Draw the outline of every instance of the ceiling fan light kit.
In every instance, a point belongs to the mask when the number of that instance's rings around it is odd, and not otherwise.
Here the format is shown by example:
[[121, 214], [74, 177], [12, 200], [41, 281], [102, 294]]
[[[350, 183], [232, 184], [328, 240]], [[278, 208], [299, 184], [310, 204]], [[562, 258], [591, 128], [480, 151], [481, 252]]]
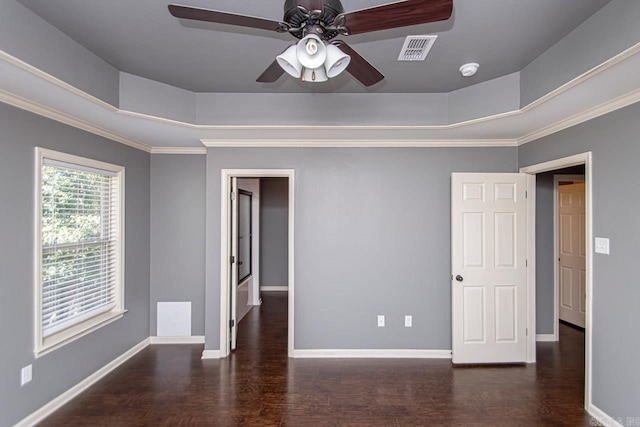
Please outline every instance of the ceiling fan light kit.
[[346, 70], [365, 86], [371, 86], [383, 80], [384, 76], [344, 41], [332, 39], [340, 35], [345, 36], [440, 21], [449, 19], [452, 13], [453, 0], [412, 0], [398, 1], [351, 12], [345, 12], [340, 0], [285, 0], [283, 21], [277, 21], [238, 14], [173, 4], [168, 6], [170, 13], [177, 18], [210, 22], [289, 33], [300, 41], [286, 49], [256, 80], [262, 83], [273, 83], [285, 73], [308, 82], [321, 82], [334, 77]]
[[285, 72], [296, 78], [300, 78], [304, 81], [309, 82], [323, 82], [338, 75], [347, 68], [350, 62], [350, 56], [344, 53], [337, 47], [331, 44], [325, 44], [317, 35], [308, 35], [301, 40], [295, 45], [290, 46], [281, 54], [276, 57], [277, 62]]

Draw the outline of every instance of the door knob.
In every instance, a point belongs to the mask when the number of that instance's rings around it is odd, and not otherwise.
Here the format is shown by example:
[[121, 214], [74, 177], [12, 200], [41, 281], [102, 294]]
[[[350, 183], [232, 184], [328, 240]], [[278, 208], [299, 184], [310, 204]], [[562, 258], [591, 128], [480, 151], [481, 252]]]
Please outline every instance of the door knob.
[[461, 282], [463, 281], [463, 277], [460, 275], [456, 275], [455, 279], [457, 280], [455, 281]]

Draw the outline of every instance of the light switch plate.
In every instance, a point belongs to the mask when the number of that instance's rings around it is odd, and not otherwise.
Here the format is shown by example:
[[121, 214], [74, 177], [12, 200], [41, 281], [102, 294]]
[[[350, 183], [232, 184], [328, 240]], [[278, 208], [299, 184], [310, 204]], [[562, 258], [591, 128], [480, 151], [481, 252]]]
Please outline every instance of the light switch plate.
[[32, 380], [32, 365], [29, 365], [21, 369], [21, 386], [23, 386], [28, 383]]
[[604, 238], [596, 237], [595, 240], [595, 252], [597, 253], [610, 255], [610, 243], [608, 238]]
[[378, 315], [377, 318], [377, 323], [378, 327], [385, 327], [385, 316], [383, 315]]

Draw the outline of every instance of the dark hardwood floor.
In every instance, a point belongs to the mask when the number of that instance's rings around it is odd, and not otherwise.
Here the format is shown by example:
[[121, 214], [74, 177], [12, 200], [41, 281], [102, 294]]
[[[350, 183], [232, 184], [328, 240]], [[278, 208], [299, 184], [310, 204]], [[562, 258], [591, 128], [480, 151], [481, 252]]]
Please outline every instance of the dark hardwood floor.
[[287, 301], [286, 293], [263, 294], [264, 305], [252, 310], [239, 325], [238, 350], [226, 360], [201, 360], [202, 345], [160, 345], [148, 347], [43, 422], [45, 426], [329, 426], [589, 426], [591, 420], [583, 409], [584, 337], [582, 332], [562, 324], [560, 343], [538, 343], [538, 364], [523, 366], [453, 368], [449, 360], [421, 359], [287, 359]]

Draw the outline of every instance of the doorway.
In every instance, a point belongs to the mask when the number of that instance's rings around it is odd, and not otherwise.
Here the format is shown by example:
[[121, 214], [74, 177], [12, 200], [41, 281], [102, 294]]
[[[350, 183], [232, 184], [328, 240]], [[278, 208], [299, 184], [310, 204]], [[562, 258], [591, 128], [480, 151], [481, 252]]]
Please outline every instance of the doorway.
[[[584, 272], [584, 311], [585, 317], [584, 340], [584, 360], [585, 364], [584, 385], [584, 407], [587, 412], [591, 412], [592, 402], [591, 376], [592, 366], [592, 330], [593, 320], [592, 316], [593, 296], [593, 235], [592, 212], [593, 208], [592, 189], [592, 152], [584, 153], [545, 162], [522, 168], [520, 172], [529, 174], [533, 178], [530, 182], [528, 190], [530, 194], [536, 195], [536, 175], [546, 172], [557, 171], [567, 168], [579, 166], [584, 167], [584, 229], [585, 233], [584, 242], [585, 267]], [[533, 238], [528, 243], [533, 267], [529, 273], [531, 283], [536, 283], [535, 268], [537, 261], [535, 257], [537, 244], [535, 240], [536, 232], [535, 226], [537, 219], [533, 219], [530, 225], [529, 235]], [[536, 310], [535, 297], [529, 303], [529, 308], [533, 314]], [[559, 328], [558, 317], [554, 312], [554, 321], [556, 334]], [[531, 218], [535, 218], [535, 196], [531, 213]], [[558, 295], [558, 289], [554, 289], [554, 300]], [[557, 253], [554, 253], [554, 261], [557, 266]], [[557, 301], [554, 307], [557, 312]], [[557, 241], [555, 233], [553, 239]], [[535, 284], [532, 288], [535, 292]]]
[[566, 175], [567, 170], [558, 171], [554, 176], [554, 260], [556, 260], [554, 271], [554, 293], [556, 301], [554, 305], [554, 333], [556, 340], [560, 340], [559, 327], [559, 320], [580, 328], [585, 328], [586, 295], [585, 264], [586, 255], [585, 240], [585, 187], [583, 167], [579, 167], [581, 175]]
[[221, 185], [221, 249], [220, 304], [220, 357], [227, 357], [230, 353], [234, 346], [237, 325], [236, 312], [238, 269], [236, 262], [238, 245], [237, 241], [232, 244], [233, 238], [239, 235], [233, 229], [237, 228], [237, 219], [234, 224], [233, 218], [238, 218], [238, 205], [233, 199], [237, 199], [235, 188], [239, 179], [248, 178], [288, 178], [288, 211], [287, 224], [288, 228], [287, 247], [287, 267], [288, 309], [288, 355], [292, 358], [294, 347], [294, 215], [295, 206], [294, 202], [295, 174], [293, 169], [222, 169]]

